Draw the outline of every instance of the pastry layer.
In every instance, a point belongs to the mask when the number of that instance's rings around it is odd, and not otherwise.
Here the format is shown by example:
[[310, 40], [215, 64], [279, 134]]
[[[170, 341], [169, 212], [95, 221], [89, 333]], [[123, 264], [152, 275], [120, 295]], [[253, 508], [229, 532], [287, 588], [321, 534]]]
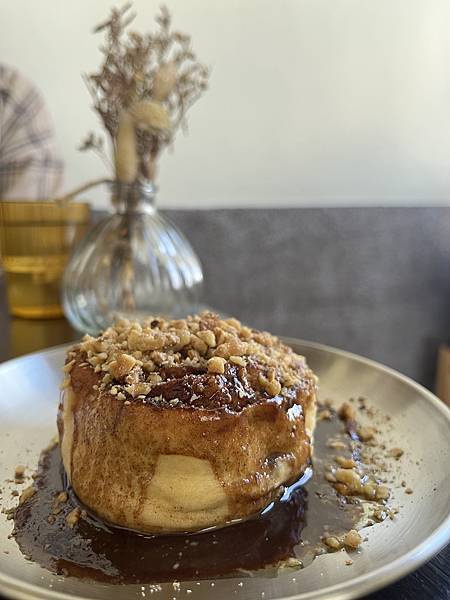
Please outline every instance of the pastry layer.
[[[126, 392], [126, 379], [112, 378], [105, 384], [105, 372], [88, 361], [97, 354], [80, 345], [68, 356], [67, 378], [58, 417], [61, 447], [64, 465], [72, 486], [80, 499], [90, 510], [111, 523], [145, 532], [188, 531], [223, 525], [233, 520], [247, 517], [263, 509], [281, 493], [283, 486], [299, 478], [310, 462], [312, 433], [314, 428], [316, 379], [303, 360], [286, 348], [291, 367], [289, 386], [279, 387], [279, 393], [270, 395], [265, 388], [271, 376], [266, 366], [248, 353], [240, 366], [224, 358], [224, 373], [212, 373], [201, 363], [193, 370], [185, 365], [158, 368], [157, 373], [162, 374], [161, 381], [154, 381], [146, 395], [133, 396]], [[257, 382], [261, 373], [264, 378], [261, 386]]]

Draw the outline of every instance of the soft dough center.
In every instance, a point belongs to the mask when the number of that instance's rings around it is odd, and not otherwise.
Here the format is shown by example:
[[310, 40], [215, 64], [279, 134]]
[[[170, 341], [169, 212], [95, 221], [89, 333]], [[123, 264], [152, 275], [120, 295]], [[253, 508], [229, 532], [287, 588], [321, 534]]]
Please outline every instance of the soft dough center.
[[159, 455], [154, 475], [147, 489], [140, 519], [147, 524], [170, 529], [174, 529], [185, 526], [187, 522], [194, 528], [225, 519], [228, 513], [228, 506], [227, 497], [208, 460], [182, 455]]

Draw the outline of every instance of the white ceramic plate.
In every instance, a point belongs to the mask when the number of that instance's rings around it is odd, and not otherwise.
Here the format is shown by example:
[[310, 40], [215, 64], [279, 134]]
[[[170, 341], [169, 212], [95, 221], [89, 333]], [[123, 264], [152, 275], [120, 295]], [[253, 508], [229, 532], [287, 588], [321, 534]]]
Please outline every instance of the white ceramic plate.
[[[351, 397], [365, 396], [371, 404], [392, 417], [394, 433], [390, 433], [388, 443], [406, 449], [401, 461], [404, 478], [414, 490], [413, 495], [406, 495], [400, 485], [394, 489], [394, 499], [402, 508], [397, 518], [366, 530], [367, 540], [359, 554], [352, 556], [354, 563], [351, 567], [345, 566], [345, 551], [320, 557], [302, 571], [285, 573], [275, 578], [258, 577], [181, 583], [179, 591], [169, 584], [158, 586], [125, 585], [117, 586], [55, 576], [37, 565], [24, 559], [14, 540], [7, 539], [13, 524], [0, 514], [0, 592], [12, 598], [28, 599], [71, 598], [121, 600], [149, 598], [203, 600], [213, 597], [217, 600], [236, 598], [243, 600], [258, 598], [263, 600], [324, 598], [338, 600], [357, 597], [384, 586], [410, 572], [438, 552], [450, 540], [450, 411], [432, 394], [409, 379], [375, 362], [332, 348], [296, 340], [287, 340], [297, 352], [303, 354], [320, 378], [322, 398], [331, 398], [339, 403]], [[20, 358], [0, 365], [0, 482], [10, 478], [17, 464], [25, 464], [34, 469], [41, 450], [56, 432], [55, 417], [59, 394], [60, 370], [64, 357], [64, 348], [60, 347]]]

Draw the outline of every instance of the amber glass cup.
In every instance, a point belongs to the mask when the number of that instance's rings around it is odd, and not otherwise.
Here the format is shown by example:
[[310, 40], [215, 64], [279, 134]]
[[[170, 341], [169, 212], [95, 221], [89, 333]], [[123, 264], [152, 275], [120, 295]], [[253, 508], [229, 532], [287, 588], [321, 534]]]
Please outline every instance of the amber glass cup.
[[24, 318], [40, 319], [61, 317], [63, 313], [60, 301], [60, 282], [71, 248], [84, 234], [89, 222], [90, 212], [89, 205], [84, 203], [69, 203], [63, 206], [53, 202], [19, 201], [0, 201], [0, 258], [6, 277], [9, 308], [12, 315]]

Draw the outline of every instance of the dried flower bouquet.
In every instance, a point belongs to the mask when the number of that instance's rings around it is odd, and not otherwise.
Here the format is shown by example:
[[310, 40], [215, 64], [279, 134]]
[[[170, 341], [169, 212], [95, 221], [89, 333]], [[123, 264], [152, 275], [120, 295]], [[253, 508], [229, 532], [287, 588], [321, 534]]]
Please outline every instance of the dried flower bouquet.
[[[164, 148], [172, 143], [178, 128], [187, 126], [186, 113], [208, 87], [208, 68], [198, 62], [191, 46], [190, 36], [172, 29], [172, 20], [167, 8], [163, 6], [156, 17], [157, 31], [143, 34], [129, 29], [136, 15], [131, 12], [131, 3], [119, 8], [113, 8], [108, 19], [96, 27], [94, 32], [104, 32], [105, 42], [100, 48], [103, 58], [99, 70], [86, 75], [85, 79], [93, 101], [93, 107], [99, 116], [110, 142], [116, 180], [130, 184], [140, 179], [155, 180], [159, 155]], [[103, 136], [90, 132], [82, 144], [80, 150], [93, 150], [111, 165]], [[69, 195], [73, 196], [106, 179], [85, 184]]]

